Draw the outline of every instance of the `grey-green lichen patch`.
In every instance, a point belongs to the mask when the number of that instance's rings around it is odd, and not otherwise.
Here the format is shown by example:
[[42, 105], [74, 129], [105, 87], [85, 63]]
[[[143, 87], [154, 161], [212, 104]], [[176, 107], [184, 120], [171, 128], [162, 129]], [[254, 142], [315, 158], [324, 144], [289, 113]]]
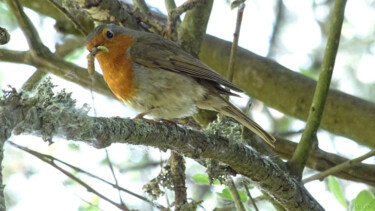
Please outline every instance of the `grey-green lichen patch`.
[[205, 130], [210, 133], [224, 137], [232, 141], [232, 142], [236, 142], [241, 140], [241, 131], [242, 129], [240, 124], [239, 124], [231, 118], [230, 117], [226, 117], [224, 116], [213, 122], [209, 124], [207, 128]]
[[[15, 134], [26, 133], [34, 134], [40, 136], [49, 143], [52, 143], [53, 136], [60, 134], [59, 131], [62, 127], [63, 122], [79, 122], [76, 124], [68, 125], [64, 125], [68, 133], [67, 134], [68, 138], [70, 132], [79, 133], [82, 137], [86, 131], [83, 130], [76, 130], [76, 128], [83, 128], [91, 126], [94, 123], [84, 118], [90, 108], [88, 106], [84, 106], [80, 109], [76, 109], [76, 104], [75, 100], [71, 98], [71, 94], [63, 90], [55, 94], [54, 95], [53, 89], [55, 86], [48, 77], [36, 88], [34, 95], [24, 102], [25, 104], [31, 107], [25, 115], [25, 119], [16, 126], [14, 130]], [[70, 119], [75, 121], [66, 121]]]
[[171, 168], [169, 164], [166, 164], [161, 170], [161, 171], [157, 177], [151, 180], [146, 184], [143, 186], [143, 190], [149, 195], [151, 196], [153, 200], [155, 200], [161, 196], [165, 194], [164, 193], [160, 188], [160, 186], [167, 188], [171, 190], [173, 189], [173, 185], [172, 178]]
[[202, 200], [198, 201], [194, 201], [188, 202], [182, 205], [180, 208], [181, 211], [190, 211], [197, 210], [197, 207], [204, 201]]
[[[231, 118], [223, 116], [219, 116], [218, 120], [211, 122], [205, 130], [207, 133], [218, 135], [228, 139], [231, 145], [238, 143], [241, 139], [241, 129], [242, 131], [241, 125], [236, 122]], [[228, 172], [228, 165], [221, 163], [211, 159], [206, 159], [206, 168], [207, 166], [206, 172], [208, 175], [211, 184], [216, 179], [223, 183]], [[229, 150], [228, 148], [224, 150]], [[232, 152], [235, 153], [237, 152]]]

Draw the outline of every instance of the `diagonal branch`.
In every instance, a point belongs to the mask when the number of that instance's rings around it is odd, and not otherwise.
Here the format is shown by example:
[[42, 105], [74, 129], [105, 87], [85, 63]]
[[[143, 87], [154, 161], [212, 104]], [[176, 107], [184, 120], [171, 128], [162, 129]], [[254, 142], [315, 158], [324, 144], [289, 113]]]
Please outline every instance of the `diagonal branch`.
[[243, 14], [244, 13], [245, 3], [241, 3], [239, 6], [237, 13], [237, 17], [235, 31], [233, 35], [233, 41], [229, 59], [228, 71], [228, 75], [227, 79], [232, 82], [233, 81], [235, 62], [236, 62], [238, 45], [241, 27]]
[[173, 38], [174, 37], [175, 37], [177, 31], [176, 28], [177, 23], [179, 20], [181, 14], [195, 7], [199, 4], [202, 4], [202, 1], [205, 5], [206, 4], [205, 0], [204, 1], [200, 0], [188, 0], [181, 5], [172, 9], [168, 10], [167, 26], [166, 30], [168, 35]]
[[64, 174], [71, 179], [87, 189], [87, 191], [88, 191], [94, 194], [113, 205], [120, 209], [120, 210], [129, 211], [129, 210], [125, 205], [121, 204], [119, 204], [97, 191], [89, 185], [80, 179], [64, 169], [56, 164], [53, 159], [45, 155], [32, 150], [30, 150], [26, 148], [16, 144], [12, 142], [8, 142], [15, 147], [27, 152], [33, 155], [41, 160], [46, 163], [50, 165]]
[[[352, 165], [348, 168], [342, 170], [342, 171], [333, 173], [334, 176], [353, 181], [364, 183], [370, 185], [375, 186], [375, 177], [372, 175], [375, 175], [375, 165], [359, 163], [358, 164]], [[349, 161], [348, 159], [337, 155], [333, 153], [329, 153], [322, 150], [316, 147], [311, 153], [307, 162], [307, 166], [312, 169], [319, 171], [325, 171], [334, 167], [341, 164]], [[277, 137], [277, 141], [275, 144], [275, 150], [279, 156], [285, 159], [290, 159], [297, 146], [297, 144], [291, 141], [287, 141], [287, 140], [281, 137]]]
[[235, 206], [239, 211], [245, 211], [245, 209], [240, 197], [237, 189], [232, 177], [228, 175], [227, 175], [225, 183], [229, 190], [233, 199]]
[[315, 180], [320, 179], [318, 180], [323, 180], [324, 178], [337, 172], [339, 172], [352, 166], [366, 159], [375, 155], [375, 150], [371, 150], [371, 151], [359, 157], [352, 160], [349, 160], [325, 171], [310, 177], [302, 180], [304, 181], [301, 182], [306, 183]]
[[[110, 169], [112, 175], [115, 182], [116, 187], [119, 187], [118, 181], [115, 173], [113, 167], [112, 163], [110, 159], [109, 154], [107, 149], [105, 149], [106, 157], [106, 159], [108, 163], [108, 165]], [[118, 189], [119, 200], [120, 200], [121, 205], [125, 205], [124, 204], [123, 200], [121, 196], [120, 189]]]
[[117, 189], [144, 201], [160, 209], [166, 209], [165, 207], [142, 196], [132, 192], [122, 187], [117, 184], [112, 183], [98, 176], [72, 165], [61, 160], [50, 155], [44, 154], [18, 145], [10, 141], [9, 142], [10, 144], [35, 156], [44, 158], [40, 160], [46, 162], [52, 162], [56, 164], [57, 166], [56, 162], [64, 165], [67, 166], [77, 172], [81, 173], [98, 180]]
[[301, 139], [292, 158], [289, 162], [292, 174], [301, 179], [302, 172], [312, 149], [317, 131], [319, 127], [322, 118], [332, 76], [340, 39], [342, 24], [343, 24], [346, 0], [336, 0], [331, 18], [330, 29], [328, 40], [319, 78], [314, 95], [309, 114], [307, 119], [306, 126]]
[[135, 8], [137, 8], [143, 13], [147, 15], [150, 15], [151, 17], [151, 14], [148, 6], [144, 0], [133, 0], [133, 4]]
[[[72, 1], [68, 4], [62, 2], [58, 0], [49, 0], [53, 5], [66, 15], [76, 28], [82, 35], [86, 35], [92, 30], [94, 26], [91, 20], [87, 17], [89, 15], [83, 11], [78, 9], [80, 7], [79, 6], [76, 2]], [[69, 7], [65, 7], [62, 5], [65, 5]]]

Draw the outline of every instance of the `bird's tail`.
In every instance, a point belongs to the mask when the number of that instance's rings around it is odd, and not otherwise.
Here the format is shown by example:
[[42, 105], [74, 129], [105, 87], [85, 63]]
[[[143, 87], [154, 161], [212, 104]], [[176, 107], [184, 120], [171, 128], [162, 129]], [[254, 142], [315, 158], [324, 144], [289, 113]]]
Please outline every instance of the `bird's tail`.
[[267, 132], [260, 126], [243, 113], [243, 112], [227, 101], [226, 106], [223, 106], [220, 110], [221, 113], [227, 116], [229, 116], [233, 118], [242, 124], [253, 132], [260, 137], [266, 142], [274, 148], [274, 144], [273, 144], [276, 140], [272, 135]]

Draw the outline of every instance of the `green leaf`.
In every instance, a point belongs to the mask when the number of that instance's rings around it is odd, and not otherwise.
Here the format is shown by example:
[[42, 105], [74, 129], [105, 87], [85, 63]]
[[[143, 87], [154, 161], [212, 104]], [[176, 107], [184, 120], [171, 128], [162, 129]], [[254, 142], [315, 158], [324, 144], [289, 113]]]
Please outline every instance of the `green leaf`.
[[248, 199], [247, 195], [242, 191], [238, 191], [241, 201], [242, 202], [246, 202]]
[[[209, 175], [203, 174], [194, 174], [196, 175], [192, 175], [194, 176], [192, 177], [195, 182], [201, 184], [208, 184], [209, 186], [210, 182], [208, 176]], [[214, 179], [213, 184], [218, 185], [220, 185], [220, 182], [217, 180], [215, 180]]]
[[353, 210], [356, 211], [371, 211], [375, 210], [375, 198], [373, 194], [370, 191], [366, 190], [362, 190], [353, 201]]
[[312, 69], [300, 69], [299, 72], [304, 75], [308, 77], [313, 79], [318, 80], [319, 74], [315, 71]]
[[[217, 193], [220, 197], [225, 198], [225, 199], [233, 201], [232, 195], [231, 194], [228, 188], [225, 188], [221, 193]], [[241, 201], [242, 202], [246, 202], [247, 200], [247, 196], [244, 192], [240, 191], [238, 191]]]
[[328, 180], [329, 184], [329, 188], [330, 190], [338, 201], [346, 208], [347, 208], [347, 203], [344, 196], [343, 192], [340, 185], [338, 181], [335, 177], [331, 176], [329, 176]]
[[195, 182], [201, 184], [209, 184], [209, 179], [207, 175], [203, 174], [194, 174], [196, 175], [192, 175], [194, 176], [192, 177]]

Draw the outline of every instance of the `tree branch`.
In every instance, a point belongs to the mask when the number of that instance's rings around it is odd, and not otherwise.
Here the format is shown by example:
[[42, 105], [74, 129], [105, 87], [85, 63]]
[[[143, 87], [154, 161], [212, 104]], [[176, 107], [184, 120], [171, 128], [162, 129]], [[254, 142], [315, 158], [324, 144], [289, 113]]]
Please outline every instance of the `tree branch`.
[[273, 57], [275, 54], [276, 49], [277, 45], [278, 38], [282, 25], [284, 22], [285, 16], [284, 14], [286, 9], [284, 4], [283, 0], [277, 0], [276, 10], [275, 13], [276, 13], [275, 20], [273, 27], [272, 33], [270, 37], [268, 50], [267, 57]]
[[[375, 165], [359, 163], [358, 164], [352, 165], [348, 168], [341, 170], [343, 171], [333, 173], [334, 176], [349, 180], [369, 184], [367, 185], [375, 186], [375, 177], [372, 175], [375, 175]], [[346, 158], [342, 157], [335, 154], [326, 152], [316, 147], [311, 153], [309, 158], [307, 162], [307, 166], [314, 170], [321, 171], [325, 171], [350, 160]], [[282, 158], [286, 159], [290, 159], [294, 152], [297, 145], [296, 143], [286, 140], [280, 137], [277, 137], [277, 143], [275, 143], [275, 150]]]
[[181, 208], [187, 201], [187, 196], [185, 182], [185, 169], [186, 169], [185, 165], [185, 161], [183, 157], [177, 153], [175, 152], [171, 152], [171, 155], [168, 161], [170, 165], [171, 169], [171, 177], [173, 185], [173, 189], [175, 194], [175, 210], [182, 210]]
[[315, 139], [316, 134], [320, 124], [325, 106], [330, 84], [333, 72], [336, 56], [338, 50], [342, 26], [345, 12], [346, 0], [336, 0], [331, 18], [330, 29], [328, 40], [319, 77], [307, 121], [305, 130], [303, 132], [302, 137], [291, 160], [288, 161], [291, 173], [301, 179], [303, 170], [312, 149]]
[[113, 143], [124, 143], [157, 147], [163, 150], [170, 149], [192, 158], [210, 158], [227, 164], [236, 171], [254, 181], [260, 189], [264, 190], [281, 204], [288, 209], [315, 210], [324, 210], [321, 206], [314, 200], [300, 183], [293, 179], [270, 160], [248, 147], [240, 143], [233, 143], [219, 136], [179, 127], [176, 125], [140, 120], [122, 119], [117, 117], [111, 118], [90, 117], [86, 115], [87, 109], [76, 109], [74, 102], [67, 93], [63, 91], [55, 95], [52, 91], [53, 84], [43, 82], [34, 97], [29, 98], [23, 94], [19, 94], [12, 90], [5, 95], [5, 99], [0, 101], [1, 108], [0, 119], [7, 124], [0, 125], [0, 133], [6, 141], [14, 127], [15, 135], [31, 133], [42, 137], [47, 141], [52, 141], [52, 136], [57, 136], [72, 140], [81, 141], [101, 149]]
[[238, 7], [236, 24], [235, 31], [233, 35], [233, 41], [229, 59], [228, 71], [228, 75], [227, 79], [232, 82], [233, 81], [235, 62], [236, 62], [238, 45], [240, 32], [241, 29], [242, 19], [244, 11], [245, 5], [244, 3], [240, 3], [240, 6]]
[[307, 178], [302, 181], [304, 183], [306, 183], [317, 179], [322, 180], [326, 177], [333, 174], [344, 170], [366, 159], [375, 155], [375, 150], [371, 150], [371, 151], [359, 157], [352, 160], [349, 160], [345, 162], [326, 170], [326, 171], [320, 173], [313, 176]]
[[147, 15], [151, 15], [150, 11], [145, 1], [143, 0], [133, 0], [133, 4], [135, 8], [137, 8], [143, 13]]
[[126, 5], [122, 2], [117, 0], [106, 1], [98, 0], [75, 0], [81, 7], [89, 13], [94, 20], [102, 22], [110, 22], [136, 29], [138, 28], [138, 23], [136, 19], [130, 13], [129, 8], [131, 8], [130, 5]]
[[195, 4], [194, 1], [189, 1], [192, 2], [191, 6], [195, 6], [194, 8], [186, 12], [184, 19], [179, 26], [178, 31], [178, 40], [181, 44], [184, 49], [185, 50], [194, 56], [198, 58], [199, 53], [201, 48], [202, 42], [204, 39], [208, 22], [210, 16], [213, 3], [213, 0], [205, 0], [199, 4]]
[[235, 206], [239, 211], [245, 211], [245, 209], [240, 197], [237, 189], [234, 182], [232, 177], [228, 175], [227, 175], [225, 183], [229, 190], [233, 199]]
[[[167, 22], [167, 26], [166, 30], [169, 37], [174, 38], [176, 37], [176, 26], [181, 14], [195, 7], [199, 4], [203, 4], [201, 3], [206, 1], [196, 0], [188, 0], [181, 5], [172, 9], [170, 8], [174, 5], [168, 4], [167, 3], [167, 7], [169, 7], [168, 12]], [[175, 3], [174, 6], [176, 6]]]
[[72, 1], [68, 4], [63, 2], [60, 0], [49, 0], [49, 3], [50, 2], [64, 14], [65, 14], [74, 25], [77, 30], [83, 35], [85, 36], [94, 28], [94, 24], [88, 16], [89, 16], [86, 11], [80, 10], [80, 7], [77, 2], [73, 1]]
[[15, 147], [27, 152], [33, 155], [61, 172], [68, 177], [82, 186], [86, 188], [87, 191], [92, 193], [96, 195], [106, 201], [120, 209], [120, 210], [129, 211], [129, 209], [123, 204], [119, 204], [106, 196], [102, 194], [80, 179], [61, 167], [57, 165], [54, 161], [54, 159], [49, 156], [26, 148], [16, 144], [12, 142], [8, 142]]

